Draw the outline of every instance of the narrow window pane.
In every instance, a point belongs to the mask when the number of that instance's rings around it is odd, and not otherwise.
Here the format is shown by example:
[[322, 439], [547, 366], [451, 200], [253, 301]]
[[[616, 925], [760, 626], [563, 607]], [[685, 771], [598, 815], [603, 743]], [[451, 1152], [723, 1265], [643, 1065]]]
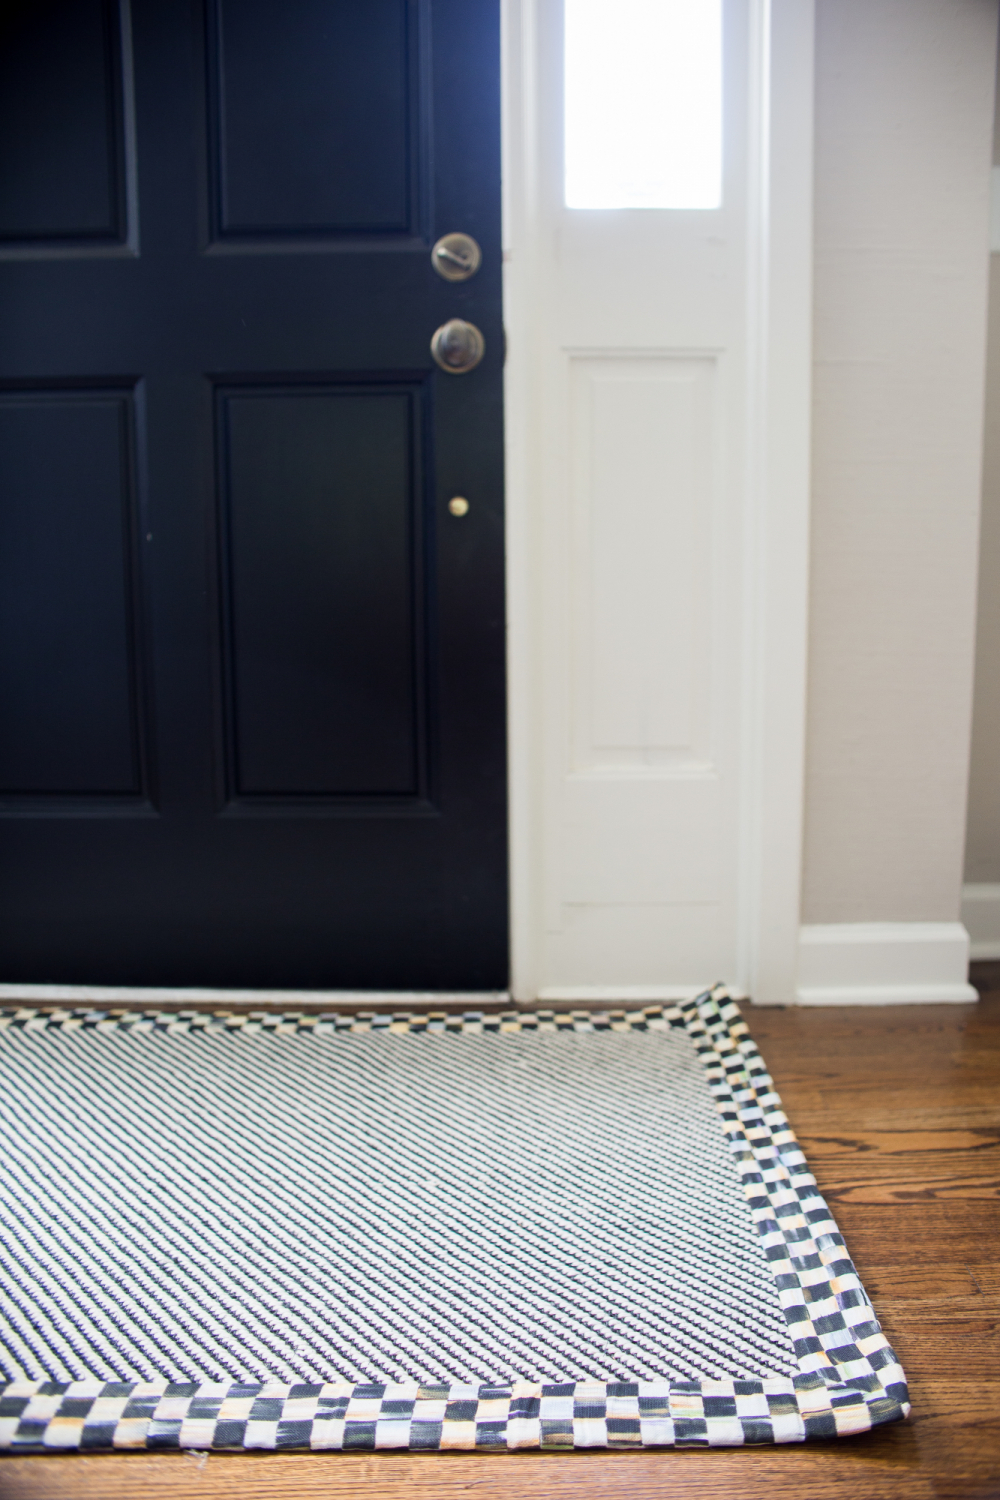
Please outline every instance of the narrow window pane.
[[628, 208], [707, 209], [720, 207], [722, 170], [722, 35], [721, 0], [565, 0], [565, 202], [574, 209]]

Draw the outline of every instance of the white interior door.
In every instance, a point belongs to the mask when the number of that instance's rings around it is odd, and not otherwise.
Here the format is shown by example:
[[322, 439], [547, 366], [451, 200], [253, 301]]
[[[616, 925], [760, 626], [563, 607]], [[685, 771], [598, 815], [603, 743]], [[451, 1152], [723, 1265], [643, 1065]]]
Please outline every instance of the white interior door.
[[[812, 0], [721, 0], [721, 193], [711, 185], [712, 141], [711, 0], [522, 0], [507, 6], [508, 376], [514, 993], [519, 999], [656, 999], [722, 979], [763, 999], [792, 998], [798, 917], [807, 549]], [[634, 163], [622, 138], [609, 153], [595, 128], [588, 144], [575, 90], [586, 90], [586, 25], [606, 52], [609, 95], [594, 110], [612, 110], [616, 69], [631, 77], [631, 94], [617, 105], [637, 131]], [[679, 159], [650, 184], [649, 131], [662, 128], [663, 96], [680, 101], [671, 128]], [[678, 35], [664, 48], [663, 21], [686, 14], [709, 25], [677, 68]], [[630, 74], [618, 39], [598, 36], [610, 15], [637, 47]], [[714, 207], [574, 207], [566, 202], [642, 202], [714, 203]], [[568, 133], [563, 80], [570, 90]]]

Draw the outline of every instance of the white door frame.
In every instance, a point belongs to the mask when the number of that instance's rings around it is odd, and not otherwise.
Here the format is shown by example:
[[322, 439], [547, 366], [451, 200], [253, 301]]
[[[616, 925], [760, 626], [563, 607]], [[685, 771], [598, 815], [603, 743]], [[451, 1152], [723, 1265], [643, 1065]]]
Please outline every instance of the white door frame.
[[[800, 915], [805, 735], [810, 481], [814, 0], [747, 0], [751, 18], [749, 139], [749, 401], [743, 549], [745, 571], [741, 722], [738, 972], [721, 976], [760, 1004], [794, 1002]], [[541, 253], [538, 168], [540, 162], [538, 16], [561, 0], [502, 0], [505, 266], [507, 485], [507, 529], [512, 995], [520, 1002], [535, 1000], [545, 982], [541, 971], [542, 831], [546, 825], [542, 758], [544, 615], [538, 454], [547, 437], [537, 416], [542, 354], [533, 335]], [[680, 976], [664, 975], [664, 994]]]

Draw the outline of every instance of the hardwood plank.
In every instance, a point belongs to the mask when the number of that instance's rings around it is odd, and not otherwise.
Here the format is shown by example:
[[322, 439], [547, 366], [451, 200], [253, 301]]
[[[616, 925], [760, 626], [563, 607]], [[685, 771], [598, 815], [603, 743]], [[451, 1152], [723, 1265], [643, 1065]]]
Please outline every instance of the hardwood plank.
[[220, 1455], [12, 1460], [16, 1487], [4, 1492], [14, 1500], [43, 1500], [71, 1492], [61, 1487], [70, 1482], [77, 1500], [122, 1500], [140, 1493], [154, 1500], [209, 1496], [223, 1500], [269, 1500], [337, 1494], [363, 1494], [367, 1500], [388, 1500], [404, 1495], [416, 1500], [472, 1496], [477, 1500], [503, 1500], [506, 1496], [601, 1497], [627, 1493], [636, 1500], [658, 1497], [726, 1497], [771, 1491], [822, 1497], [843, 1495], [846, 1483], [862, 1481], [864, 1495], [894, 1500], [936, 1494], [930, 1474], [921, 1475], [919, 1445], [911, 1440], [902, 1451], [883, 1442], [848, 1451], [824, 1445], [778, 1452], [688, 1452], [648, 1454], [336, 1456], [279, 1455], [234, 1457]]
[[[996, 1316], [984, 1318], [958, 1317], [952, 1320], [902, 1322], [887, 1318], [887, 1331], [904, 1369], [908, 1373], [921, 1365], [932, 1368], [944, 1379], [995, 1381], [1000, 1349]], [[1000, 1405], [995, 1412], [1000, 1418]]]
[[936, 1307], [950, 1307], [959, 1302], [969, 1302], [973, 1312], [987, 1304], [1000, 1308], [1000, 1269], [996, 1262], [970, 1262], [961, 1266], [943, 1265], [927, 1268], [919, 1268], [908, 1265], [867, 1265], [865, 1281], [869, 1294], [885, 1306], [901, 1312], [912, 1306], [921, 1309], [925, 1316], [932, 1317]]
[[845, 1202], [884, 1204], [922, 1200], [952, 1201], [957, 1198], [964, 1200], [971, 1198], [996, 1199], [1000, 1194], [1000, 1177], [994, 1176], [987, 1178], [956, 1179], [952, 1177], [900, 1179], [862, 1184], [829, 1183], [824, 1191], [830, 1203], [837, 1206]]
[[[913, 1203], [873, 1205], [848, 1201], [836, 1204], [835, 1214], [851, 1255], [864, 1278], [869, 1264], [883, 1263], [889, 1254], [895, 1260], [905, 1255], [908, 1264], [914, 1267], [939, 1266], [950, 1262], [959, 1265], [981, 1257], [984, 1246], [998, 1241], [998, 1207], [995, 1200], [972, 1199], [961, 1205], [932, 1198]], [[818, 1173], [821, 1190], [826, 1187]]]
[[1000, 1132], [986, 1128], [978, 1130], [886, 1131], [857, 1131], [848, 1136], [808, 1137], [798, 1134], [804, 1148], [808, 1142], [810, 1159], [814, 1162], [829, 1156], [846, 1158], [856, 1162], [859, 1152], [871, 1153], [871, 1160], [864, 1165], [878, 1167], [886, 1158], [902, 1154], [909, 1156], [932, 1153], [937, 1160], [944, 1151], [985, 1153], [1000, 1145]]

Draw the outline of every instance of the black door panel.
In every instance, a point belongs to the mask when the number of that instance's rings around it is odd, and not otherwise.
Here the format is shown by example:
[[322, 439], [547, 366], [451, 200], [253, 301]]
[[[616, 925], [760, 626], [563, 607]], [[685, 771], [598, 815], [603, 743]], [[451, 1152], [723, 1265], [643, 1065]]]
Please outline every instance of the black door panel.
[[[138, 0], [120, 8], [93, 0], [26, 0], [1, 23], [4, 143], [0, 150], [0, 866], [4, 904], [0, 972], [5, 981], [339, 988], [495, 988], [507, 983], [507, 932], [503, 595], [498, 8], [493, 0]], [[428, 352], [433, 329], [454, 316], [474, 321], [487, 340], [483, 364], [461, 378], [437, 371]], [[472, 234], [483, 248], [482, 269], [465, 284], [445, 284], [429, 261], [434, 239], [454, 229]], [[455, 492], [471, 500], [461, 520], [446, 510]]]
[[300, 0], [280, 8], [268, 0], [211, 0], [209, 25], [213, 206], [217, 236], [418, 233], [419, 179], [427, 158], [419, 150], [420, 84], [418, 69], [421, 13], [412, 0]]

